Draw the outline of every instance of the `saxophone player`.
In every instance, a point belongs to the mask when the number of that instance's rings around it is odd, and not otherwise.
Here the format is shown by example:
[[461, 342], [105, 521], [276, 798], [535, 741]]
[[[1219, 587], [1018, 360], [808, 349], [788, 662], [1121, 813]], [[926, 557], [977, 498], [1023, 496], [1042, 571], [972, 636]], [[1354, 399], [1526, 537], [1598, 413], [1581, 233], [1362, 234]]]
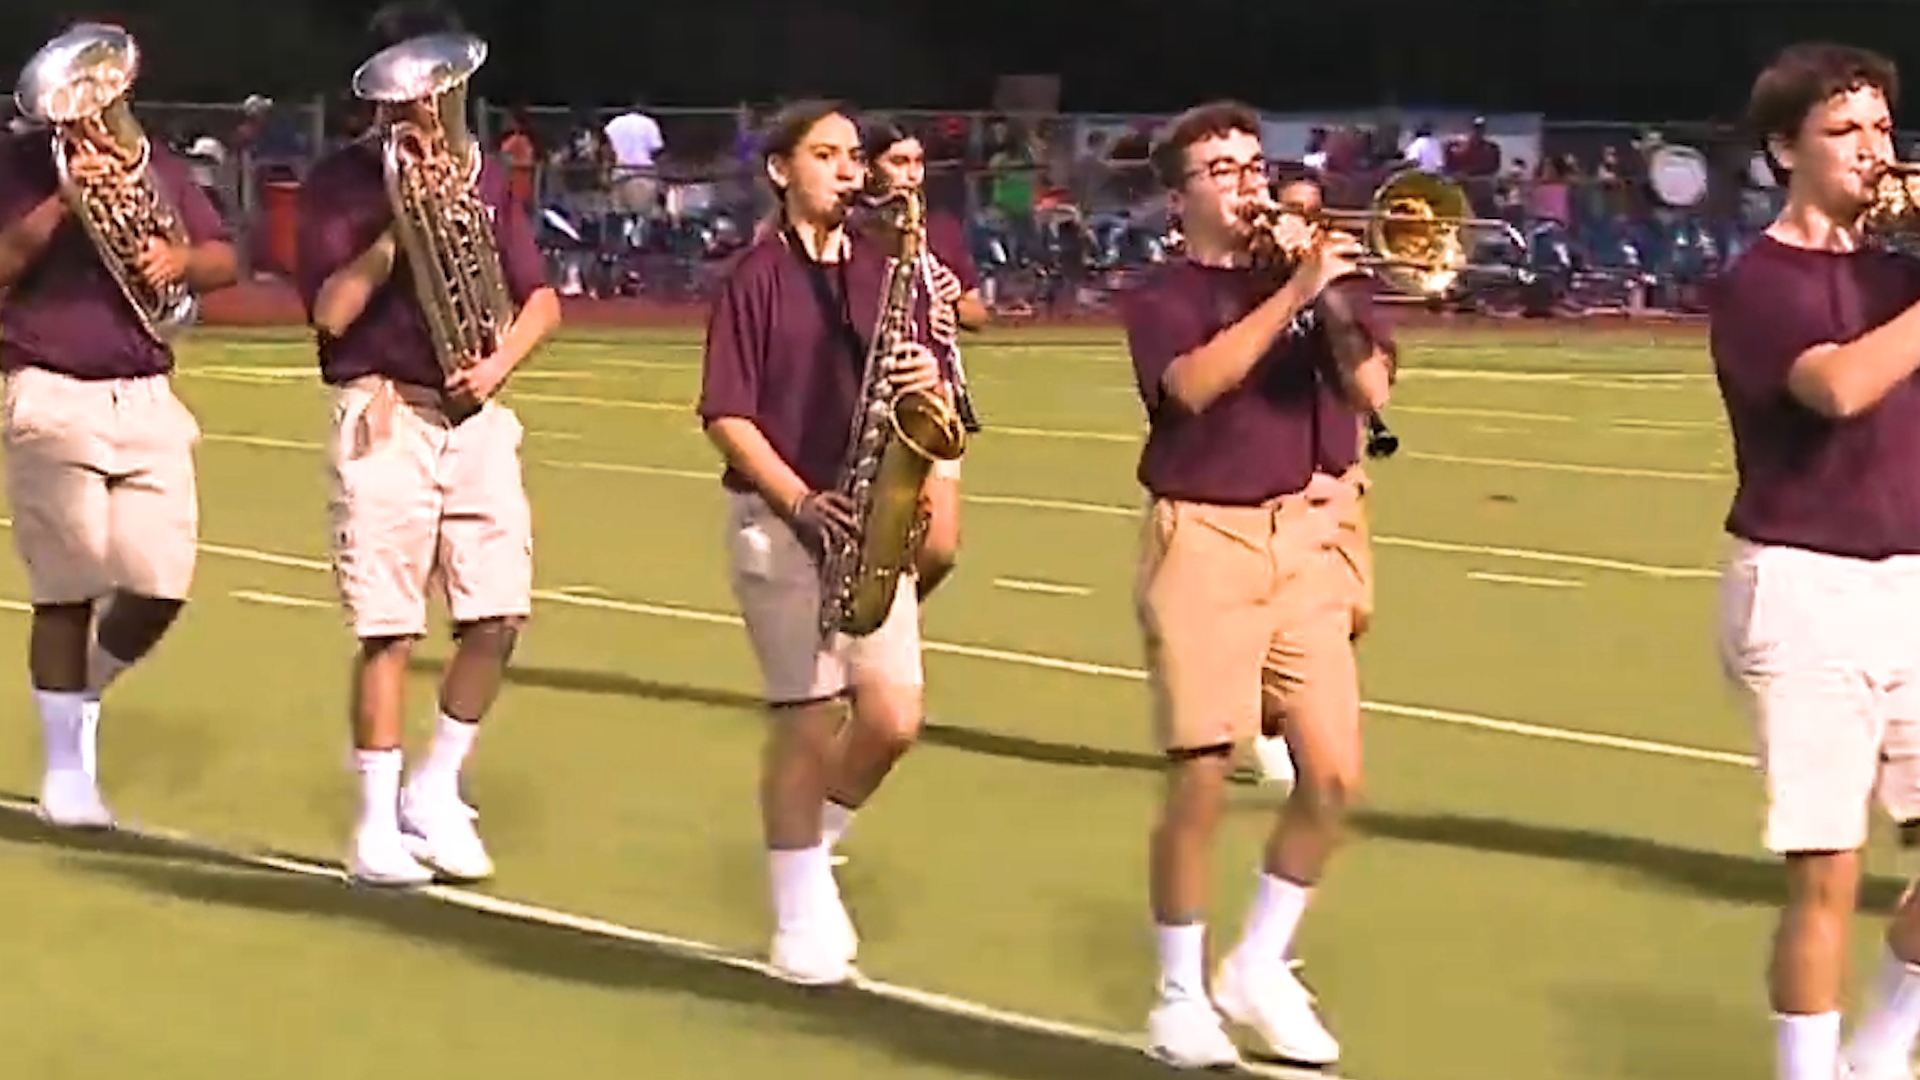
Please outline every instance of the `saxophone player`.
[[[1157, 177], [1168, 187], [1185, 235], [1185, 253], [1123, 297], [1123, 319], [1150, 430], [1137, 475], [1151, 497], [1135, 594], [1160, 742], [1168, 757], [1164, 801], [1151, 843], [1150, 892], [1160, 966], [1157, 1001], [1148, 1018], [1153, 1055], [1180, 1067], [1213, 1067], [1240, 1060], [1222, 1018], [1250, 1027], [1275, 1056], [1310, 1064], [1332, 1064], [1340, 1051], [1287, 962], [1293, 937], [1338, 837], [1344, 812], [1360, 781], [1360, 709], [1354, 657], [1352, 588], [1338, 550], [1340, 526], [1359, 490], [1348, 478], [1358, 444], [1351, 411], [1338, 421], [1326, 407], [1323, 384], [1337, 385], [1356, 408], [1384, 405], [1391, 373], [1390, 343], [1372, 333], [1346, 280], [1356, 273], [1357, 242], [1336, 232], [1309, 242], [1312, 230], [1295, 218], [1282, 246], [1303, 252], [1277, 287], [1268, 269], [1253, 266], [1249, 203], [1266, 198], [1267, 179], [1257, 115], [1244, 105], [1223, 102], [1199, 106], [1176, 118], [1151, 153]], [[1207, 987], [1205, 914], [1212, 842], [1236, 745], [1258, 735], [1267, 693], [1276, 694], [1300, 775], [1270, 835], [1244, 932]]]
[[[14, 519], [13, 533], [34, 601], [28, 665], [44, 737], [45, 767], [39, 805], [42, 816], [56, 826], [104, 828], [113, 824], [97, 785], [97, 739], [102, 693], [118, 674], [147, 655], [173, 624], [187, 599], [196, 563], [197, 503], [194, 450], [200, 436], [197, 422], [169, 385], [175, 356], [153, 317], [129, 301], [142, 288], [156, 297], [183, 284], [196, 295], [236, 281], [237, 258], [224, 225], [178, 158], [155, 140], [143, 175], [128, 169], [126, 147], [110, 145], [103, 125], [82, 122], [53, 129], [35, 123], [0, 137], [0, 367], [5, 371], [4, 434], [6, 485]], [[123, 208], [143, 201], [146, 184], [176, 219], [170, 235], [152, 235], [131, 263], [92, 242], [82, 220], [87, 205], [122, 207], [121, 228], [139, 227]], [[132, 41], [116, 28], [85, 24], [70, 29], [27, 65], [21, 80], [46, 90], [84, 78], [81, 72], [53, 70], [65, 44], [85, 35], [132, 66]], [[66, 179], [60, 176], [55, 155], [65, 158]]]
[[[471, 193], [481, 201], [513, 315], [496, 348], [445, 367], [436, 350], [415, 274], [427, 272], [399, 255], [400, 221], [386, 189], [381, 132], [404, 120], [432, 129], [439, 119], [419, 104], [381, 104], [372, 134], [317, 162], [301, 191], [298, 281], [317, 338], [320, 375], [334, 395], [330, 461], [333, 564], [344, 607], [359, 645], [353, 665], [352, 729], [361, 800], [348, 860], [350, 874], [365, 883], [405, 886], [441, 877], [468, 881], [490, 876], [494, 868], [461, 793], [460, 773], [492, 703], [530, 608], [532, 531], [519, 454], [522, 425], [494, 396], [524, 359], [561, 322], [558, 297], [547, 285], [532, 230], [498, 162], [486, 158]], [[457, 646], [439, 687], [437, 724], [430, 746], [401, 789], [404, 692], [410, 648], [427, 630], [428, 596], [444, 593]], [[401, 4], [378, 11], [371, 24], [375, 58], [395, 47], [461, 31], [458, 16], [433, 4]]]
[[[775, 921], [770, 959], [783, 978], [803, 984], [833, 984], [850, 978], [858, 940], [835, 881], [824, 826], [830, 780], [859, 776], [861, 802], [918, 734], [922, 718], [923, 682], [916, 593], [903, 584], [880, 628], [860, 638], [821, 635], [822, 552], [855, 531], [854, 505], [836, 489], [854, 443], [854, 417], [866, 395], [864, 327], [876, 326], [891, 262], [872, 237], [846, 229], [848, 214], [865, 178], [858, 131], [849, 113], [835, 102], [805, 101], [790, 105], [773, 118], [763, 146], [765, 172], [779, 197], [779, 225], [738, 260], [722, 287], [710, 315], [698, 409], [708, 436], [724, 458], [732, 584], [761, 673], [772, 722], [761, 782], [761, 805]], [[933, 390], [942, 382], [939, 363], [927, 347], [910, 343], [885, 360], [885, 376], [898, 393]], [[847, 703], [852, 707], [844, 747], [836, 746]], [[924, 302], [912, 322], [925, 327]]]
[[[966, 415], [971, 416], [960, 353], [959, 332], [977, 333], [985, 328], [991, 316], [981, 296], [979, 275], [961, 222], [950, 213], [928, 213], [925, 283], [932, 299], [930, 330], [936, 353], [946, 366], [951, 388]], [[929, 525], [917, 562], [917, 582], [921, 600], [926, 600], [953, 571], [961, 539], [960, 498], [961, 458], [936, 462], [927, 491]], [[925, 151], [920, 139], [891, 120], [878, 120], [867, 124], [862, 150], [869, 167], [890, 190], [924, 189], [926, 176]]]
[[[1823, 44], [1788, 47], [1755, 79], [1747, 113], [1787, 196], [1779, 217], [1716, 285], [1709, 297], [1710, 347], [1735, 449], [1737, 484], [1726, 523], [1732, 547], [1721, 581], [1719, 643], [1723, 664], [1757, 725], [1767, 796], [1764, 843], [1783, 863], [1787, 887], [1773, 943], [1769, 985], [1778, 1080], [1906, 1080], [1920, 1022], [1920, 898], [1910, 888], [1887, 929], [1872, 1005], [1842, 1047], [1840, 1002], [1871, 805], [1876, 800], [1904, 827], [1920, 821], [1920, 487], [1914, 476], [1920, 441], [1920, 273], [1912, 259], [1862, 242], [1894, 149], [1889, 104], [1899, 96], [1894, 63], [1867, 50]], [[1890, 222], [1910, 237], [1915, 221]]]

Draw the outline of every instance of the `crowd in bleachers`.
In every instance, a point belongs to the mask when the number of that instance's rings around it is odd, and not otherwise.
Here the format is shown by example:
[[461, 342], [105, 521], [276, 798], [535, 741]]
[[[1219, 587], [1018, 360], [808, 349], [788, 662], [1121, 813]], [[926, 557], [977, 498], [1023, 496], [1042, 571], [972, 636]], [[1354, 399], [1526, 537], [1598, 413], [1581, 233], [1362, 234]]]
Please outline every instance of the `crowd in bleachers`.
[[[1398, 168], [1424, 168], [1461, 181], [1481, 215], [1509, 220], [1524, 243], [1501, 256], [1534, 266], [1556, 283], [1555, 303], [1570, 306], [1687, 306], [1699, 283], [1738, 253], [1770, 216], [1776, 191], [1748, 143], [1707, 127], [1684, 134], [1706, 161], [1704, 192], [1688, 206], [1661, 200], [1650, 180], [1647, 162], [1666, 141], [1661, 134], [1551, 132], [1539, 141], [1539, 161], [1504, 152], [1479, 123], [1448, 133], [1416, 121], [1406, 130], [1361, 126], [1313, 130], [1298, 160], [1275, 165], [1322, 177], [1330, 206], [1360, 207], [1383, 178]], [[515, 190], [539, 218], [558, 282], [568, 293], [697, 295], [708, 288], [724, 256], [745, 242], [768, 204], [754, 137], [763, 111], [742, 104], [730, 115], [657, 117], [637, 103], [621, 111], [502, 110], [482, 116], [487, 144], [511, 170]], [[1146, 164], [1152, 124], [1077, 125], [1071, 119], [926, 115], [896, 118], [923, 135], [933, 204], [968, 221], [991, 301], [1008, 311], [1039, 305], [1096, 305], [1140, 268], [1164, 256], [1167, 211]], [[236, 112], [223, 130], [172, 124], [159, 133], [188, 155], [222, 206], [258, 212], [266, 186], [296, 183], [302, 165], [332, 140], [354, 137], [359, 127], [354, 110], [334, 110], [325, 129], [255, 98]], [[258, 243], [261, 264], [271, 269], [271, 252]]]

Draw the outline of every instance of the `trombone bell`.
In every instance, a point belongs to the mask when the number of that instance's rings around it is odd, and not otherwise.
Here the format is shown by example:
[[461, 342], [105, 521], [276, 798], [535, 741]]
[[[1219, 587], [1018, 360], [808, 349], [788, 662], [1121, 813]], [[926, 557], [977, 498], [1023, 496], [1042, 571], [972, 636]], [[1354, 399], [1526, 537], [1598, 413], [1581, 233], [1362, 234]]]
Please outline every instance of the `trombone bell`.
[[1432, 298], [1452, 292], [1464, 272], [1471, 270], [1497, 270], [1505, 274], [1510, 268], [1472, 263], [1476, 231], [1490, 231], [1525, 247], [1513, 226], [1502, 219], [1475, 218], [1464, 187], [1420, 170], [1405, 170], [1389, 178], [1374, 193], [1366, 210], [1325, 210], [1317, 216], [1322, 226], [1350, 232], [1359, 237], [1367, 252], [1358, 263], [1390, 289], [1403, 294]]

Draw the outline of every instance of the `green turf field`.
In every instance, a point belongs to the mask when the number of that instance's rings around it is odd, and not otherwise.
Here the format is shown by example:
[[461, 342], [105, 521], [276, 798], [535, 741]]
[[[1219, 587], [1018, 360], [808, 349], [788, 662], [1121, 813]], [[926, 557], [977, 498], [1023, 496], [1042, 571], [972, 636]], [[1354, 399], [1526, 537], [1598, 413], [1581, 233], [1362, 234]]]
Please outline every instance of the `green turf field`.
[[[1371, 727], [1371, 810], [1304, 930], [1301, 950], [1357, 1080], [1706, 1080], [1763, 1075], [1771, 1048], [1759, 978], [1777, 883], [1757, 844], [1759, 785], [1744, 764], [1748, 731], [1721, 685], [1710, 641], [1728, 457], [1701, 343], [1637, 336], [1477, 337], [1463, 332], [1412, 338], [1393, 419], [1407, 448], [1376, 473], [1380, 613], [1363, 657]], [[383, 895], [125, 839], [75, 845], [0, 812], [2, 1076], [54, 1080], [455, 1076], [471, 1080], [571, 1077], [1071, 1080], [1159, 1075], [1133, 1055], [883, 996], [800, 992], [710, 959], [674, 957], [600, 933], [492, 918], [431, 899]], [[1117, 335], [1001, 335], [967, 353], [988, 430], [969, 453], [963, 566], [926, 615], [933, 728], [855, 833], [843, 878], [872, 977], [1043, 1018], [1133, 1032], [1147, 1007], [1153, 960], [1142, 903], [1143, 839], [1157, 795], [1130, 603], [1138, 407]], [[501, 873], [489, 894], [752, 953], [762, 948], [766, 918], [757, 838], [755, 677], [725, 582], [716, 468], [689, 407], [697, 382], [697, 342], [685, 336], [577, 338], [544, 354], [509, 394], [525, 423], [543, 602], [471, 781]], [[203, 559], [196, 603], [175, 637], [110, 696], [103, 733], [106, 788], [121, 815], [221, 842], [335, 858], [351, 811], [343, 729], [347, 640], [324, 565], [323, 395], [297, 340], [199, 335], [183, 348], [181, 389], [202, 420]], [[1222, 932], [1234, 931], [1271, 797], [1244, 788], [1218, 863]], [[0, 786], [30, 794], [39, 774], [36, 730], [17, 682]], [[25, 619], [0, 611], [0, 651], [23, 658]], [[415, 727], [426, 730], [433, 670], [425, 663], [415, 686]], [[3, 562], [0, 600], [25, 596], [16, 565]]]

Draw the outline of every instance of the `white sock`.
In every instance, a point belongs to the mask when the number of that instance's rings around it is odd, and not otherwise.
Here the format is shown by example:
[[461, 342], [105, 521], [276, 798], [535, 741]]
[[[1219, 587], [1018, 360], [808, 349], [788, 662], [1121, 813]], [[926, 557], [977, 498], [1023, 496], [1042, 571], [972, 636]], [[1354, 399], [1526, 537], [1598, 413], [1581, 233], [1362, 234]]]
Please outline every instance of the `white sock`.
[[96, 638], [89, 646], [88, 667], [88, 695], [97, 701], [109, 686], [134, 663], [116, 656], [102, 647]]
[[425, 761], [415, 771], [413, 782], [430, 792], [458, 797], [460, 772], [476, 741], [481, 724], [464, 722], [441, 713]]
[[1268, 873], [1259, 876], [1254, 902], [1248, 913], [1242, 936], [1233, 953], [1236, 962], [1270, 963], [1283, 962], [1289, 957], [1293, 938], [1311, 898], [1311, 889]]
[[775, 849], [768, 852], [770, 877], [777, 927], [787, 929], [809, 922], [819, 909], [824, 880], [826, 889], [834, 889], [829, 854], [825, 845], [802, 849]]
[[399, 749], [382, 750], [355, 750], [354, 762], [360, 781], [361, 793], [358, 826], [361, 831], [399, 833], [398, 802], [403, 756]]
[[1776, 1080], [1830, 1080], [1838, 1075], [1841, 1019], [1838, 1011], [1818, 1014], [1776, 1015]]
[[48, 771], [81, 771], [91, 775], [96, 753], [90, 744], [97, 729], [98, 711], [94, 710], [90, 722], [87, 696], [81, 692], [35, 690], [34, 695], [42, 726], [46, 767]]
[[1162, 1000], [1207, 1000], [1204, 975], [1206, 946], [1205, 924], [1201, 923], [1156, 926], [1156, 941], [1160, 967], [1159, 993]]
[[1845, 1058], [1855, 1071], [1868, 1076], [1905, 1075], [1920, 1033], [1920, 968], [1902, 960], [1889, 951], [1883, 956], [1876, 978], [1871, 1010], [1857, 1025], [1845, 1048]]
[[833, 850], [853, 825], [857, 811], [829, 799], [825, 801], [822, 816], [822, 838], [824, 846], [829, 850]]

